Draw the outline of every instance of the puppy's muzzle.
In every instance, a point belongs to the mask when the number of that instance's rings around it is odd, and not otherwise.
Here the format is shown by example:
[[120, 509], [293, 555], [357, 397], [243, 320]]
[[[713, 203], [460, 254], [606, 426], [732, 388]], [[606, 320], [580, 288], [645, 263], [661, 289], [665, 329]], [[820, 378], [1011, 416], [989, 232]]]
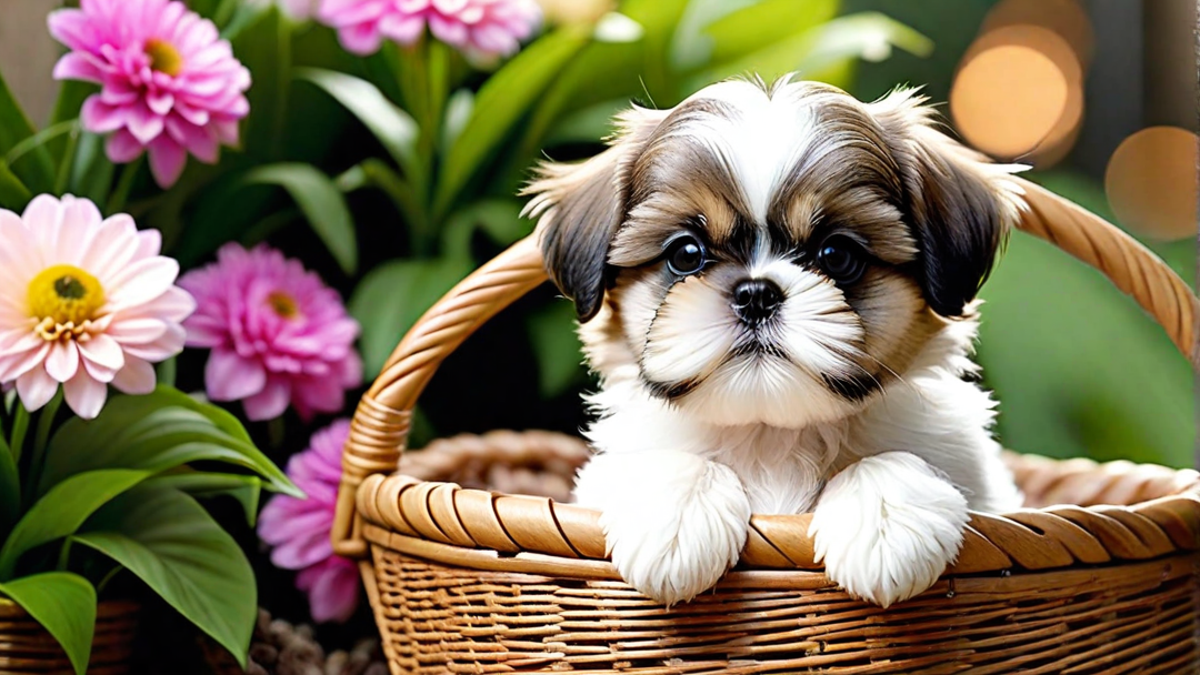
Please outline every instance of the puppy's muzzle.
[[742, 322], [753, 327], [765, 322], [774, 315], [784, 299], [782, 290], [775, 282], [765, 279], [748, 279], [740, 282], [734, 289], [732, 300], [733, 309]]

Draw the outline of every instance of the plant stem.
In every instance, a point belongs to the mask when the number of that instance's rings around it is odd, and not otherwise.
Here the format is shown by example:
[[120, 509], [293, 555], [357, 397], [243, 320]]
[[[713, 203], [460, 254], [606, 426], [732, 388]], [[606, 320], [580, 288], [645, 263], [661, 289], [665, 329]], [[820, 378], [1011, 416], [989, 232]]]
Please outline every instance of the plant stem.
[[[33, 450], [28, 467], [27, 482], [25, 486], [24, 493], [32, 499], [35, 494], [43, 472], [46, 443], [50, 433], [49, 429], [62, 403], [63, 394], [61, 388], [40, 413]], [[28, 413], [26, 413], [26, 425], [28, 425]], [[19, 410], [25, 410], [22, 405]]]
[[76, 126], [71, 129], [68, 138], [68, 143], [61, 162], [55, 184], [54, 193], [60, 196], [66, 191], [77, 149], [79, 141], [82, 131]]
[[64, 539], [60, 548], [58, 560], [56, 567], [57, 570], [62, 571], [68, 570], [69, 556], [72, 542], [72, 538], [68, 536]]
[[29, 414], [22, 403], [17, 402], [14, 418], [12, 435], [10, 438], [10, 444], [15, 460], [19, 461], [22, 454], [24, 440], [29, 424]]
[[268, 436], [268, 440], [272, 449], [278, 449], [282, 447], [286, 436], [286, 432], [283, 415], [268, 421], [267, 426]]
[[123, 168], [116, 188], [110, 197], [107, 207], [107, 215], [118, 213], [124, 208], [127, 201], [137, 174], [144, 160], [144, 154], [129, 163]]

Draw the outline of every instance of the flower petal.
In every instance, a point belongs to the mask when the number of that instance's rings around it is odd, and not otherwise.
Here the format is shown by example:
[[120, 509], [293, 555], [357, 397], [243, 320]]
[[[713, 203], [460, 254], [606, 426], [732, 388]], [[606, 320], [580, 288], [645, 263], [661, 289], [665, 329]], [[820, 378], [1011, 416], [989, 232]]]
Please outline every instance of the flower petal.
[[260, 393], [245, 399], [244, 406], [247, 418], [253, 421], [261, 421], [273, 419], [282, 415], [288, 405], [291, 394], [291, 387], [289, 382], [281, 377], [270, 377]]
[[216, 401], [229, 401], [242, 399], [259, 394], [267, 383], [267, 373], [258, 361], [244, 358], [229, 350], [217, 349], [212, 351], [205, 368], [205, 380], [207, 392], [210, 398]]
[[123, 164], [134, 160], [144, 152], [144, 146], [130, 133], [124, 129], [120, 129], [107, 138], [105, 148], [108, 159], [114, 163]]
[[110, 282], [115, 288], [108, 293], [109, 301], [116, 311], [143, 304], [164, 294], [172, 285], [178, 276], [179, 266], [174, 259], [158, 256], [135, 261], [116, 273]]
[[70, 340], [54, 342], [45, 361], [45, 370], [50, 377], [59, 382], [66, 382], [75, 376], [79, 368], [79, 352], [75, 342]]
[[118, 371], [125, 366], [124, 354], [118, 342], [108, 335], [102, 333], [95, 335], [90, 341], [77, 343], [79, 350], [83, 358], [110, 370]]
[[37, 367], [28, 371], [17, 380], [17, 391], [23, 405], [30, 412], [40, 409], [53, 398], [60, 384], [47, 374], [44, 368]]
[[124, 393], [138, 395], [151, 393], [156, 387], [156, 374], [152, 365], [146, 361], [135, 357], [127, 357], [123, 368], [117, 372], [112, 382], [113, 386]]
[[84, 419], [94, 419], [99, 413], [103, 407], [107, 397], [107, 385], [92, 378], [85, 372], [81, 371], [73, 378], [64, 384], [64, 397], [69, 407], [80, 417]]
[[186, 162], [186, 154], [182, 146], [168, 136], [161, 135], [148, 145], [149, 151], [151, 171], [157, 184], [164, 189], [171, 187], [178, 179], [182, 173]]

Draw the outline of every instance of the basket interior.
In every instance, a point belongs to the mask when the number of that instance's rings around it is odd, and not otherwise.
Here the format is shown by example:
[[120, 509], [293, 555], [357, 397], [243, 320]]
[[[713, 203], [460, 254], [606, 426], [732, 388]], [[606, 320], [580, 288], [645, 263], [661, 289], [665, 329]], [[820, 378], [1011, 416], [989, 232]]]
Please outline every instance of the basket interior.
[[[581, 438], [543, 432], [495, 432], [481, 436], [466, 435], [435, 441], [422, 450], [407, 452], [401, 460], [399, 472], [424, 480], [455, 483], [465, 488], [544, 497], [563, 503], [572, 502], [571, 491], [575, 472], [588, 458], [588, 448]], [[1200, 485], [1200, 474], [1192, 470], [1177, 470], [1155, 465], [1141, 465], [1126, 461], [1100, 463], [1084, 458], [1061, 460], [1006, 451], [1004, 457], [1025, 497], [1025, 507], [1040, 508], [1057, 504], [1126, 506], [1195, 489]]]

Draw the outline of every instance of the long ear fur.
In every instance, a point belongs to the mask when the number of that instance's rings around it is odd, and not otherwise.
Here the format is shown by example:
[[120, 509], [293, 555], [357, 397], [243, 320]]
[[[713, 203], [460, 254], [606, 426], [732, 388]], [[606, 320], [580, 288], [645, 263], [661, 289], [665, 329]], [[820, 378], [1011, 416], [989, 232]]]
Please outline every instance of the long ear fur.
[[990, 273], [995, 259], [1019, 216], [1021, 190], [1009, 175], [1027, 167], [991, 163], [986, 157], [961, 145], [937, 129], [932, 108], [923, 105], [927, 99], [913, 90], [897, 90], [867, 107], [885, 129], [888, 142], [899, 166], [907, 203], [903, 206], [920, 248], [920, 277], [927, 302], [936, 313], [949, 317], [961, 316], [967, 303], [973, 299]]
[[546, 162], [537, 167], [535, 180], [520, 194], [533, 196], [525, 208], [522, 215], [539, 218], [536, 231], [547, 271], [551, 279], [565, 296], [574, 301], [580, 322], [587, 322], [598, 313], [603, 301], [609, 244], [625, 216], [629, 170], [646, 138], [668, 112], [648, 110], [635, 107], [617, 117], [618, 131], [609, 141], [610, 148], [585, 162], [571, 164]]

